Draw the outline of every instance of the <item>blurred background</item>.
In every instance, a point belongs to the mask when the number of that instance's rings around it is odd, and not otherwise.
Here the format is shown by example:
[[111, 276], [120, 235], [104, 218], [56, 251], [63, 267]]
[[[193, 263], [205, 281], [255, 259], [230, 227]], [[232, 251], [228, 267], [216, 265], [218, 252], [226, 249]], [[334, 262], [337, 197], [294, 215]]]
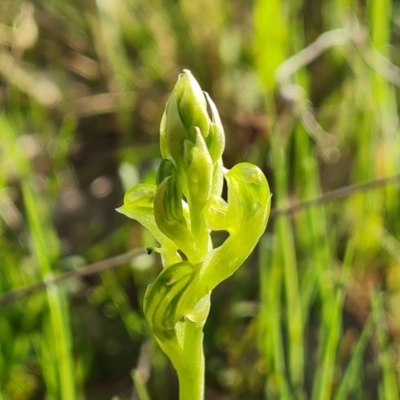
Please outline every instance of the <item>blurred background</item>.
[[[54, 0], [40, 1], [0, 0], [0, 400], [80, 400], [177, 399], [177, 381], [173, 369], [148, 332], [141, 310], [144, 291], [161, 269], [158, 257], [143, 254], [141, 248], [154, 244], [152, 237], [136, 223], [115, 212], [126, 190], [138, 181], [153, 181], [160, 158], [158, 139], [160, 121], [168, 95], [183, 68], [188, 68], [216, 103], [225, 128], [227, 141], [224, 162], [227, 168], [246, 159], [264, 170], [273, 192], [273, 214], [256, 252], [235, 275], [215, 290], [205, 333], [206, 375], [206, 399], [337, 399], [399, 399], [400, 337], [400, 214], [399, 180], [400, 148], [397, 101], [400, 84], [400, 2], [396, 0], [230, 0]], [[372, 187], [341, 191], [341, 197], [288, 213], [287, 208], [340, 188], [368, 181], [378, 182]], [[16, 291], [67, 275], [67, 280], [16, 296]], [[102, 261], [103, 272], [81, 275], [87, 266]], [[395, 176], [383, 186], [379, 179]]]

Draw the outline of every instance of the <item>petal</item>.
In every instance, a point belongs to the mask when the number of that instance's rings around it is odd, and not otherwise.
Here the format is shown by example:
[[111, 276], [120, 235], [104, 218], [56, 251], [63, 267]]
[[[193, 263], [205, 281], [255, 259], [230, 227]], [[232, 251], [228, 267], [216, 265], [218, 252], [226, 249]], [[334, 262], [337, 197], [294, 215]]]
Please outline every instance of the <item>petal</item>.
[[[199, 291], [205, 294], [233, 274], [251, 253], [265, 230], [270, 210], [270, 191], [266, 178], [260, 169], [249, 163], [240, 163], [226, 173], [228, 188], [228, 203], [226, 214], [225, 229], [231, 234], [222, 245], [208, 253], [201, 269], [199, 279]], [[215, 215], [214, 220], [217, 225], [220, 221]], [[224, 209], [219, 204], [219, 208], [222, 213]], [[216, 209], [218, 213], [218, 203]]]

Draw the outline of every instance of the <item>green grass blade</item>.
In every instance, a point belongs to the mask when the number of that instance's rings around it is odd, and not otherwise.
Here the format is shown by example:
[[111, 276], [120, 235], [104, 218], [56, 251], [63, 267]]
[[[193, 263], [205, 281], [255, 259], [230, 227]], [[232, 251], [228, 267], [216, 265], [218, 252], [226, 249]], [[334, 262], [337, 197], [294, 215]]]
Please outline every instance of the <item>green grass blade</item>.
[[267, 398], [284, 400], [291, 398], [290, 386], [287, 378], [284, 352], [283, 345], [281, 315], [281, 290], [283, 278], [279, 251], [276, 245], [277, 242], [270, 237], [263, 237], [260, 242], [260, 276], [261, 306], [259, 314], [260, 328], [260, 345], [265, 365], [267, 377], [265, 388], [265, 394]]
[[[63, 400], [72, 400], [76, 399], [74, 369], [74, 364], [71, 341], [68, 308], [61, 288], [54, 285], [49, 285], [47, 289], [47, 303], [49, 308], [52, 331], [52, 339], [46, 345], [56, 353], [56, 361], [54, 367], [58, 373], [58, 388], [59, 398]], [[53, 232], [50, 231], [50, 226], [44, 223], [47, 219], [46, 213], [44, 209], [44, 205], [39, 203], [40, 196], [36, 193], [28, 182], [24, 182], [22, 188], [25, 206], [30, 229], [32, 244], [32, 249], [39, 267], [41, 278], [45, 280], [53, 276], [52, 265], [58, 253], [56, 240]]]
[[393, 356], [391, 352], [391, 347], [389, 344], [388, 329], [382, 293], [378, 292], [372, 293], [372, 310], [375, 326], [379, 351], [379, 362], [382, 373], [382, 378], [380, 386], [380, 400], [399, 400], [398, 375], [397, 377]]
[[335, 400], [345, 400], [353, 398], [352, 396], [356, 393], [360, 383], [360, 373], [361, 373], [364, 361], [364, 354], [371, 336], [373, 324], [373, 319], [369, 318], [365, 325], [357, 342], [352, 351], [352, 355], [349, 363], [344, 373], [341, 378], [339, 385], [333, 398]]

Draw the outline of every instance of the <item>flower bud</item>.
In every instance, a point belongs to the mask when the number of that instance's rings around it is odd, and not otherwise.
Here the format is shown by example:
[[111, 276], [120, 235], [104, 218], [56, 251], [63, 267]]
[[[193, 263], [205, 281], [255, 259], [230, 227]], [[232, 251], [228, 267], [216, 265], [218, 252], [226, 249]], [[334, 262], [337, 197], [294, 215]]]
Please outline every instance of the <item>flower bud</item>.
[[173, 329], [175, 325], [188, 311], [183, 303], [185, 291], [192, 281], [195, 275], [195, 271], [191, 263], [187, 262], [180, 262], [164, 269], [157, 278], [155, 282], [147, 288], [144, 300], [144, 313], [146, 318], [152, 327], [157, 329], [164, 330]]
[[189, 134], [183, 124], [178, 107], [177, 94], [174, 90], [168, 100], [162, 122], [160, 132], [160, 146], [163, 150], [163, 157], [170, 156], [180, 166], [183, 155], [183, 151], [184, 141], [190, 139]]
[[177, 221], [186, 227], [186, 222], [183, 215], [182, 198], [182, 191], [180, 183], [178, 178], [176, 169], [172, 162], [168, 159], [163, 159], [161, 163], [157, 172], [157, 185], [161, 185], [163, 181], [166, 181], [165, 185], [166, 187], [166, 195], [163, 199], [163, 205], [166, 217], [169, 220], [173, 220]]
[[[163, 158], [171, 157], [176, 163], [178, 170], [182, 168], [184, 146], [186, 141], [195, 144], [197, 141], [197, 135], [199, 131], [206, 144], [206, 151], [209, 153], [214, 164], [218, 161], [222, 154], [225, 145], [223, 128], [216, 108], [210, 97], [206, 93], [202, 91], [198, 83], [189, 70], [184, 70], [180, 76], [168, 100], [161, 124], [160, 131], [160, 145]], [[208, 113], [208, 107], [211, 112], [211, 119]]]
[[158, 179], [164, 178], [158, 185], [154, 200], [154, 215], [155, 221], [160, 231], [176, 244], [179, 249], [189, 257], [195, 257], [198, 252], [195, 243], [192, 232], [189, 229], [183, 210], [183, 204], [182, 193], [176, 169], [170, 160], [164, 159], [160, 166], [158, 174]]
[[206, 138], [209, 133], [210, 119], [208, 115], [206, 98], [198, 83], [189, 70], [184, 70], [177, 83], [177, 92], [178, 96], [177, 99], [181, 119], [190, 137], [194, 142], [196, 134], [195, 129], [197, 127], [200, 131], [203, 137]]

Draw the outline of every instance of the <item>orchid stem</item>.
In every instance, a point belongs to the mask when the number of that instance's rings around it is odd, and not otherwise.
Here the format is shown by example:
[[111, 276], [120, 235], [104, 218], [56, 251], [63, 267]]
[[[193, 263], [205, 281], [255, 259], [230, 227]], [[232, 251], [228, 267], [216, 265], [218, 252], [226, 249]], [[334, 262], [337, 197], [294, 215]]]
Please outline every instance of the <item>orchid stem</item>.
[[202, 333], [203, 324], [197, 323], [187, 320], [185, 324], [185, 328], [184, 353], [188, 360], [186, 368], [177, 371], [179, 383], [179, 400], [204, 400], [204, 365], [203, 342], [203, 331]]

